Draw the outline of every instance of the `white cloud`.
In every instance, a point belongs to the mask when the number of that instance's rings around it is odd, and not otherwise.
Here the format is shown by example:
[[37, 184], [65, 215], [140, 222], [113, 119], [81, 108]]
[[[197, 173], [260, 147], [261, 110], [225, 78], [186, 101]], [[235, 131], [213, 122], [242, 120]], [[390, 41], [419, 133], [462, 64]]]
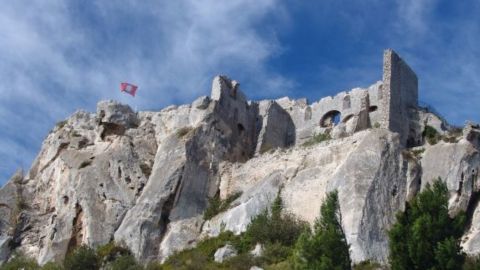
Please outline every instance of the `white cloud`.
[[429, 26], [429, 19], [430, 15], [434, 8], [436, 4], [437, 0], [396, 0], [398, 7], [397, 12], [398, 10], [399, 25], [397, 26], [404, 30], [409, 31], [412, 35], [416, 35], [423, 34], [428, 30]]
[[[293, 82], [267, 69], [266, 64], [270, 57], [279, 52], [280, 48], [274, 33], [261, 34], [257, 27], [267, 15], [284, 16], [285, 12], [277, 0], [217, 1], [141, 1], [98, 1], [91, 5], [87, 13], [81, 12], [82, 6], [73, 6], [72, 2], [58, 0], [42, 1], [20, 1], [3, 2], [0, 12], [0, 104], [1, 127], [0, 138], [4, 141], [9, 140], [10, 147], [5, 147], [0, 153], [1, 160], [31, 160], [38, 150], [38, 146], [46, 133], [56, 122], [81, 107], [91, 110], [99, 99], [113, 98], [141, 108], [160, 108], [172, 102], [187, 102], [200, 95], [208, 94], [211, 78], [218, 73], [228, 71], [237, 79], [248, 78], [250, 86], [257, 87], [261, 85], [265, 93], [274, 93], [279, 90], [288, 91]], [[123, 95], [118, 91], [118, 83], [125, 80], [140, 85], [139, 95], [135, 100]], [[15, 169], [12, 164], [8, 169], [0, 168], [0, 182]], [[22, 133], [31, 140], [28, 146], [14, 139]], [[119, 22], [125, 27], [118, 29]]]

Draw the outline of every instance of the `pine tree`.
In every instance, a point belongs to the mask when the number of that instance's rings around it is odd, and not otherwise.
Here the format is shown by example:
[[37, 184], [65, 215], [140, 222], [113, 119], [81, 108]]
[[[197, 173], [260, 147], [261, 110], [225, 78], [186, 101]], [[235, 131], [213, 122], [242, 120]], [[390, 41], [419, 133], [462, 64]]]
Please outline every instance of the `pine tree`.
[[460, 214], [455, 218], [451, 218], [448, 213], [448, 190], [445, 184], [439, 179], [434, 182], [433, 187], [429, 185], [408, 204], [405, 211], [397, 214], [397, 221], [389, 232], [390, 259], [391, 269], [460, 269], [463, 263], [464, 257], [459, 244], [459, 239], [462, 234], [465, 221], [465, 214]]
[[351, 269], [351, 261], [349, 255], [349, 249], [343, 229], [341, 225], [341, 217], [338, 200], [338, 193], [335, 191], [328, 194], [326, 200], [321, 206], [320, 217], [316, 219], [314, 223], [313, 232], [306, 230], [299, 238], [296, 244], [293, 259], [295, 269], [316, 269], [320, 270], [327, 269], [336, 269], [340, 270], [347, 269]]

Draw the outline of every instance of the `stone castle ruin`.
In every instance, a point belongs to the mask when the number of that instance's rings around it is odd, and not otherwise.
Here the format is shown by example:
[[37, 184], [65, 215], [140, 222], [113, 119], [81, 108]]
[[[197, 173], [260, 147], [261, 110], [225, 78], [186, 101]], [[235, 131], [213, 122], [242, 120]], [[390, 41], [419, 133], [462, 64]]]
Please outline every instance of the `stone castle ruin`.
[[[333, 190], [338, 190], [343, 225], [354, 263], [370, 260], [386, 264], [388, 256], [388, 238], [386, 233], [395, 220], [395, 214], [425, 185], [440, 177], [446, 182], [451, 196], [449, 208], [452, 213], [466, 211], [472, 219], [472, 225], [465, 234], [462, 245], [468, 254], [480, 254], [480, 208], [477, 204], [480, 184], [477, 179], [480, 166], [480, 127], [470, 123], [462, 130], [452, 128], [441, 117], [418, 105], [418, 83], [416, 75], [393, 50], [385, 50], [383, 61], [383, 79], [366, 88], [357, 88], [324, 98], [310, 104], [306, 99], [290, 99], [286, 97], [274, 100], [249, 101], [240, 89], [239, 83], [224, 76], [218, 76], [213, 79], [211, 95], [198, 98], [191, 104], [167, 107], [159, 111], [133, 111], [129, 106], [113, 101], [98, 102], [96, 113], [79, 111], [57, 125], [47, 136], [37, 157], [26, 174], [18, 173], [0, 189], [0, 265], [16, 251], [36, 259], [40, 264], [63, 260], [65, 255], [81, 245], [96, 247], [113, 241], [128, 248], [139, 261], [163, 260], [177, 251], [192, 247], [204, 237], [216, 236], [224, 229], [238, 234], [245, 231], [251, 219], [271, 205], [273, 199], [280, 194], [287, 211], [312, 224], [327, 193]], [[230, 207], [212, 217], [203, 216], [212, 198], [225, 200], [237, 194]], [[435, 128], [438, 143], [431, 143], [424, 133]], [[318, 137], [330, 137], [335, 140], [319, 143]]]
[[[301, 143], [310, 138], [315, 134], [329, 133], [333, 138], [341, 138], [362, 130], [373, 127], [385, 128], [398, 133], [402, 144], [406, 146], [414, 146], [422, 143], [421, 129], [418, 125], [418, 81], [416, 75], [406, 63], [391, 49], [384, 51], [383, 64], [383, 80], [376, 83], [366, 88], [355, 88], [349, 91], [341, 92], [334, 96], [325, 97], [309, 105], [306, 99], [292, 100], [286, 97], [271, 101], [248, 102], [244, 95], [239, 89], [239, 84], [223, 76], [215, 77], [212, 89], [211, 99], [220, 101], [226, 111], [225, 115], [231, 114], [230, 119], [238, 124], [238, 130], [250, 129], [257, 127], [258, 143], [255, 150], [260, 153], [273, 147], [281, 147]], [[252, 125], [251, 118], [257, 116], [255, 120], [255, 127]]]

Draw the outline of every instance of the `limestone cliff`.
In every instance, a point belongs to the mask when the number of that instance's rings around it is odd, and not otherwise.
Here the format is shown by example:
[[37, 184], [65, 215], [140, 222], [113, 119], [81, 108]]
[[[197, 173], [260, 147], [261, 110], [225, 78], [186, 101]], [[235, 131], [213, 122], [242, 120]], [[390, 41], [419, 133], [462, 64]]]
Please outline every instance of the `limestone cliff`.
[[[385, 52], [384, 79], [365, 89], [358, 88], [309, 104], [304, 100], [279, 99], [249, 102], [236, 82], [220, 75], [214, 79], [210, 97], [200, 97], [190, 105], [170, 106], [158, 112], [133, 112], [130, 107], [111, 101], [99, 102], [96, 113], [77, 112], [65, 121], [58, 123], [45, 140], [38, 156], [27, 173], [18, 172], [0, 191], [0, 262], [6, 260], [13, 251], [21, 251], [43, 263], [62, 259], [68, 251], [80, 245], [98, 246], [113, 241], [129, 248], [135, 256], [143, 261], [164, 259], [175, 251], [190, 247], [204, 237], [217, 235], [223, 228], [238, 233], [245, 230], [251, 218], [269, 206], [280, 188], [286, 210], [311, 223], [317, 217], [323, 199], [327, 192], [338, 189], [343, 223], [354, 263], [369, 259], [385, 263], [388, 255], [387, 231], [394, 221], [396, 212], [402, 210], [406, 202], [428, 183], [439, 177], [446, 182], [451, 193], [450, 208], [452, 215], [464, 210], [469, 215], [470, 224], [463, 237], [463, 247], [470, 254], [480, 253], [480, 209], [477, 205], [480, 186], [478, 182], [480, 133], [477, 125], [468, 124], [462, 132], [452, 128], [438, 116], [416, 105], [416, 76], [394, 52], [389, 50]], [[203, 213], [208, 205], [208, 199], [214, 196], [224, 198], [241, 193], [228, 209], [209, 220], [203, 220]], [[434, 145], [427, 142], [422, 134], [426, 126], [434, 128], [443, 139]], [[318, 135], [328, 133], [333, 139], [313, 144]]]

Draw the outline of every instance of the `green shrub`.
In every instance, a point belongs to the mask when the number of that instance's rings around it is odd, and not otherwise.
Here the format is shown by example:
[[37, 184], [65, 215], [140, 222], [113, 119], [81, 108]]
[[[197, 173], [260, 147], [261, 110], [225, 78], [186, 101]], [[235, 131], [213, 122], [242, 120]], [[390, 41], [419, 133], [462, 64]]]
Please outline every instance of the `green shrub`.
[[281, 262], [288, 258], [292, 253], [292, 247], [294, 246], [286, 246], [281, 244], [277, 242], [274, 243], [268, 244], [265, 245], [261, 258], [262, 262], [263, 263], [269, 265], [276, 264]]
[[241, 196], [242, 192], [238, 192], [233, 194], [232, 194], [225, 199], [226, 200], [221, 200], [218, 195], [214, 196], [214, 197], [209, 199], [208, 206], [203, 215], [204, 220], [208, 220], [220, 213], [230, 208], [231, 203]]
[[58, 264], [53, 262], [49, 262], [45, 264], [41, 269], [42, 270], [62, 270], [64, 269], [62, 265], [60, 264]]
[[[253, 218], [245, 233], [239, 235], [235, 235], [229, 231], [222, 231], [218, 237], [209, 238], [199, 242], [195, 248], [179, 252], [169, 257], [163, 265], [157, 265], [148, 266], [151, 270], [162, 269], [248, 269], [255, 265], [265, 267], [274, 264], [285, 265], [289, 263], [284, 263], [292, 253], [293, 246], [298, 236], [308, 225], [304, 222], [300, 221], [289, 214], [282, 214], [283, 205], [279, 192], [270, 210], [267, 209], [259, 215]], [[220, 264], [213, 261], [214, 254], [218, 248], [222, 247], [228, 243], [234, 246], [239, 254]], [[255, 258], [249, 253], [256, 243], [262, 243], [265, 247], [262, 256]]]
[[98, 259], [94, 250], [86, 246], [81, 246], [66, 256], [64, 263], [65, 270], [95, 270], [99, 269], [100, 265], [99, 259]]
[[375, 122], [373, 126], [375, 128], [380, 128], [381, 127], [380, 123], [376, 122]]
[[449, 193], [445, 183], [439, 179], [434, 182], [433, 187], [427, 184], [425, 189], [414, 198], [411, 202], [407, 204], [405, 211], [397, 214], [397, 221], [389, 232], [390, 261], [391, 269], [461, 269], [464, 257], [460, 247], [460, 238], [463, 233], [464, 224], [466, 219], [464, 214], [460, 213], [454, 218], [449, 217], [448, 208]]
[[1, 270], [16, 270], [20, 269], [29, 270], [39, 270], [41, 267], [37, 264], [35, 260], [27, 257], [21, 254], [15, 254], [8, 262], [1, 266], [0, 267]]
[[298, 219], [293, 215], [289, 213], [282, 213], [283, 208], [283, 204], [279, 191], [272, 205], [270, 213], [267, 209], [260, 214], [253, 218], [242, 238], [242, 244], [240, 249], [251, 249], [256, 243], [269, 244], [279, 243], [284, 246], [293, 247], [298, 237], [308, 226], [308, 224]]
[[253, 256], [248, 253], [242, 253], [227, 260], [223, 263], [220, 265], [221, 269], [228, 269], [249, 270], [252, 266], [256, 265], [256, 260]]
[[339, 206], [337, 190], [328, 194], [325, 201], [321, 206], [320, 217], [315, 220], [314, 224], [313, 231], [305, 230], [297, 241], [294, 252], [293, 259], [295, 269], [340, 269], [351, 269], [351, 262], [349, 254], [349, 247], [341, 223], [341, 216]]
[[314, 134], [312, 138], [302, 144], [302, 146], [306, 147], [314, 145], [324, 141], [330, 140], [331, 139], [331, 135], [327, 132], [324, 133]]
[[288, 270], [295, 269], [289, 260], [286, 260], [275, 264], [265, 266], [265, 270]]
[[440, 135], [439, 135], [437, 130], [433, 127], [428, 125], [426, 125], [422, 134], [422, 136], [426, 139], [429, 144], [433, 145], [437, 143], [440, 138]]
[[353, 269], [356, 270], [372, 270], [383, 269], [381, 265], [379, 263], [368, 260], [367, 261], [363, 261], [359, 263], [354, 265]]
[[161, 267], [155, 264], [146, 267], [151, 270], [158, 269], [212, 269], [212, 267], [219, 267], [213, 262], [214, 252], [221, 247], [227, 244], [233, 244], [234, 246], [238, 246], [240, 236], [235, 236], [232, 232], [229, 231], [223, 232], [217, 237], [209, 238], [199, 242], [195, 248], [184, 250], [176, 253], [169, 257]]
[[416, 149], [411, 151], [413, 155], [417, 158], [419, 158], [425, 151], [425, 149], [423, 148], [419, 148], [421, 149]]
[[131, 255], [131, 252], [127, 249], [117, 245], [113, 242], [110, 242], [106, 244], [98, 247], [96, 251], [96, 255], [97, 257], [101, 262], [106, 261], [112, 261], [116, 258], [120, 256], [129, 255]]
[[129, 255], [122, 255], [118, 257], [112, 262], [107, 265], [106, 269], [113, 270], [142, 270], [143, 268], [142, 266], [138, 264], [136, 260], [132, 255], [128, 254]]

